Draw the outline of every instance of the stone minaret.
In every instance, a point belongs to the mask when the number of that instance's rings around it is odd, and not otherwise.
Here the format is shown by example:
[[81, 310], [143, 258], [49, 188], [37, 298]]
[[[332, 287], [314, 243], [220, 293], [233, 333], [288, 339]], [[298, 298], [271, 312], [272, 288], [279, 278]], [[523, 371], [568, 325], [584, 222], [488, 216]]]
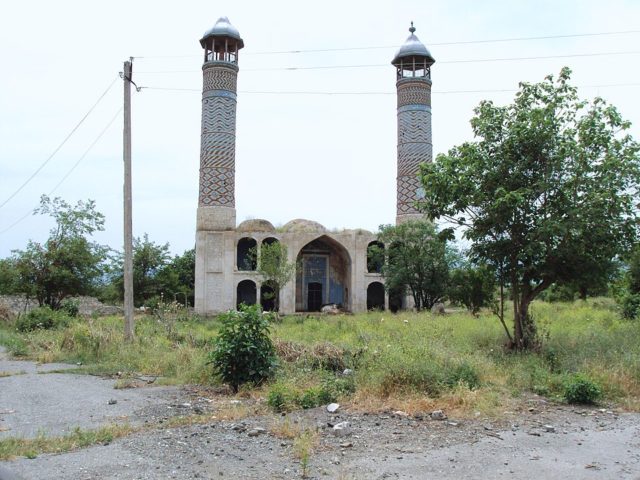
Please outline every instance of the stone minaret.
[[237, 29], [231, 25], [226, 17], [221, 17], [210, 31], [199, 41], [204, 49], [202, 111], [200, 170], [198, 215], [198, 230], [225, 230], [235, 228], [235, 146], [236, 106], [237, 100], [236, 89], [238, 69], [238, 52], [244, 45]]
[[396, 225], [409, 219], [422, 218], [422, 214], [416, 208], [414, 203], [425, 195], [418, 177], [419, 163], [432, 162], [431, 103], [431, 80], [430, 69], [435, 61], [427, 49], [414, 34], [415, 30], [412, 22], [409, 36], [395, 56], [392, 63], [396, 68], [397, 76], [397, 113], [398, 123], [397, 170], [397, 208]]
[[211, 29], [205, 33], [200, 43], [204, 50], [200, 168], [196, 234], [196, 276], [195, 309], [201, 313], [223, 309], [211, 302], [217, 302], [216, 296], [226, 294], [213, 288], [225, 281], [221, 276], [223, 270], [220, 256], [223, 249], [221, 232], [233, 230], [236, 225], [235, 196], [235, 146], [238, 58], [239, 51], [245, 45], [238, 31], [226, 17], [221, 17]]

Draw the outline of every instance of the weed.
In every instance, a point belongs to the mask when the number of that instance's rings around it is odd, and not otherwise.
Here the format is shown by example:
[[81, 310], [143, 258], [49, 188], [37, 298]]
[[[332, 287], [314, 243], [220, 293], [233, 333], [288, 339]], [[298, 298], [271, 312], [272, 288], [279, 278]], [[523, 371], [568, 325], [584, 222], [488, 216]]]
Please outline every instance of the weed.
[[598, 384], [583, 375], [578, 374], [572, 377], [565, 385], [564, 397], [568, 403], [575, 404], [594, 404], [602, 395], [602, 389]]
[[15, 325], [16, 329], [20, 332], [29, 332], [40, 329], [50, 329], [67, 326], [71, 321], [71, 317], [66, 312], [61, 310], [55, 311], [46, 306], [36, 308], [21, 316], [16, 320]]
[[93, 430], [83, 430], [78, 427], [73, 430], [70, 434], [59, 437], [47, 437], [42, 433], [35, 438], [29, 439], [12, 437], [3, 439], [0, 439], [0, 460], [3, 461], [9, 460], [15, 457], [24, 456], [28, 458], [34, 458], [38, 455], [44, 453], [60, 453], [72, 451], [92, 445], [101, 444], [107, 444], [117, 438], [123, 437], [134, 431], [133, 427], [126, 425], [112, 425]]
[[302, 478], [308, 478], [309, 473], [311, 456], [319, 441], [319, 435], [317, 431], [310, 428], [305, 428], [294, 438], [293, 445], [293, 449], [295, 456], [299, 459], [302, 471]]

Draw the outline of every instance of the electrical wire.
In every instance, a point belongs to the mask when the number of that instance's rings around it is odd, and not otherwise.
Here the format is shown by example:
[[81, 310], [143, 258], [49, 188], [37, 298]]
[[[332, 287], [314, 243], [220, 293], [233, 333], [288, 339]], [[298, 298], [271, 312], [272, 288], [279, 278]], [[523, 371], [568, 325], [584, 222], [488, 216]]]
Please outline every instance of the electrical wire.
[[23, 183], [7, 198], [0, 204], [0, 209], [3, 207], [21, 191], [49, 162], [66, 143], [92, 112], [113, 86], [118, 79], [117, 76], [88, 111], [81, 119], [47, 159], [43, 162], [29, 178]]
[[[483, 39], [463, 41], [437, 42], [430, 42], [428, 46], [444, 46], [510, 42], [570, 38], [601, 36], [632, 34], [640, 33], [640, 30], [627, 30], [623, 31], [617, 31], [586, 33], [523, 37], [517, 37], [493, 39]], [[388, 45], [386, 46], [375, 46], [353, 47], [314, 49], [304, 49], [277, 51], [268, 51], [248, 52], [243, 55], [295, 54], [306, 53], [338, 52], [339, 51], [354, 51], [384, 49], [398, 48], [398, 45]], [[203, 55], [188, 54], [190, 55], [169, 55], [147, 56], [136, 56], [137, 59], [188, 58], [199, 57]]]
[[[548, 59], [573, 58], [607, 56], [634, 55], [640, 54], [640, 50], [634, 50], [632, 51], [598, 52], [539, 56], [517, 57], [504, 57], [477, 59], [447, 60], [436, 62], [440, 65], [447, 64], [483, 63], [492, 62], [525, 61]], [[371, 68], [388, 67], [390, 64], [365, 64], [343, 65], [305, 66], [242, 69], [242, 72], [286, 71], [317, 70], [339, 69], [360, 68]], [[140, 74], [163, 74], [186, 73], [194, 73], [200, 70], [169, 70], [147, 71], [142, 70], [135, 73]]]
[[[277, 95], [372, 95], [381, 95], [385, 96], [398, 94], [395, 92], [377, 92], [373, 91], [367, 92], [320, 91], [239, 91], [240, 94]], [[477, 90], [464, 90], [432, 91], [432, 95], [446, 94], [492, 93], [515, 92], [518, 89], [481, 89]], [[166, 87], [142, 86], [141, 89], [148, 90], [165, 91], [192, 92], [201, 93], [202, 89], [190, 88], [178, 88]], [[578, 88], [604, 88], [631, 87], [640, 86], [640, 83], [618, 83], [616, 84], [577, 85]]]
[[[123, 110], [123, 107], [121, 107], [102, 130], [85, 151], [60, 180], [48, 193], [49, 196], [53, 194], [71, 174], [85, 158], [113, 124]], [[27, 212], [6, 228], [0, 232], [0, 235], [7, 232], [20, 223], [32, 214], [35, 208]]]

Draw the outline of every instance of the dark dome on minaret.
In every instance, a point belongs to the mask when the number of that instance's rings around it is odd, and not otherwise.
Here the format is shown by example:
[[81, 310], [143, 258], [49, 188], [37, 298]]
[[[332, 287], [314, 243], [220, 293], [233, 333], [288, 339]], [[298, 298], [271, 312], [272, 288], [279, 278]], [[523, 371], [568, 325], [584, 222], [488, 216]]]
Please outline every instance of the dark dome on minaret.
[[401, 63], [405, 63], [410, 62], [414, 59], [420, 62], [426, 61], [427, 67], [436, 62], [429, 51], [414, 33], [416, 30], [411, 21], [411, 26], [409, 29], [410, 35], [405, 42], [400, 48], [392, 61], [393, 65], [397, 66]]
[[239, 49], [244, 47], [244, 43], [237, 28], [234, 27], [226, 16], [219, 18], [213, 27], [205, 33], [200, 41], [201, 45], [205, 48], [206, 40], [211, 37], [229, 37], [237, 40]]

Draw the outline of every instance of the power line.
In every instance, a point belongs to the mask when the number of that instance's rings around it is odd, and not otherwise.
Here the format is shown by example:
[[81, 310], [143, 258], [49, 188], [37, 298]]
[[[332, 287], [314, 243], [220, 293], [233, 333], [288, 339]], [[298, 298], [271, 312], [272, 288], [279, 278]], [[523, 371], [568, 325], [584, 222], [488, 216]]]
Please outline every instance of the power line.
[[[429, 42], [429, 46], [445, 46], [474, 44], [497, 43], [540, 40], [572, 38], [615, 35], [632, 34], [640, 33], [640, 30], [628, 30], [624, 31], [617, 31], [552, 35], [542, 36], [499, 38], [497, 39], [481, 39], [462, 41], [436, 42]], [[380, 46], [345, 47], [341, 48], [307, 49], [301, 49], [277, 51], [268, 51], [248, 52], [244, 55], [296, 54], [305, 53], [315, 53], [345, 51], [354, 51], [384, 49], [398, 48], [398, 45], [385, 45]], [[134, 58], [141, 59], [183, 58], [201, 57], [203, 55], [188, 54], [190, 55], [170, 55], [148, 56], [139, 56]]]
[[[85, 151], [66, 173], [56, 185], [49, 191], [47, 195], [52, 195], [62, 184], [85, 158], [93, 148], [108, 130], [123, 110], [123, 108], [121, 107]], [[16, 221], [0, 232], [0, 235], [5, 233], [20, 223], [34, 212], [32, 209], [16, 220]]]
[[[439, 65], [446, 64], [480, 63], [495, 62], [522, 61], [549, 59], [572, 58], [607, 56], [634, 55], [640, 54], [640, 50], [627, 51], [601, 52], [554, 55], [519, 57], [503, 57], [476, 59], [449, 60], [437, 62]], [[313, 70], [342, 69], [355, 68], [371, 68], [388, 67], [390, 64], [364, 64], [342, 65], [308, 66], [279, 67], [267, 68], [242, 69], [243, 72], [280, 71]], [[170, 70], [148, 71], [137, 71], [138, 74], [162, 74], [185, 73], [194, 73], [200, 70]]]
[[[331, 91], [239, 91], [240, 94], [277, 95], [377, 95], [385, 96], [392, 95], [396, 95], [396, 92], [365, 91], [357, 92]], [[481, 89], [477, 90], [458, 90], [440, 91], [436, 90], [432, 92], [433, 95], [444, 94], [493, 93], [514, 92], [518, 89]], [[192, 92], [201, 93], [202, 89], [190, 88], [178, 88], [166, 87], [142, 86], [141, 89], [150, 90], [163, 91]], [[577, 85], [578, 88], [604, 88], [631, 87], [640, 86], [640, 83], [618, 83], [616, 84]]]
[[1, 209], [24, 188], [49, 162], [66, 143], [92, 112], [109, 91], [118, 79], [117, 76], [93, 105], [52, 153], [36, 170], [33, 174], [12, 193], [0, 206]]

